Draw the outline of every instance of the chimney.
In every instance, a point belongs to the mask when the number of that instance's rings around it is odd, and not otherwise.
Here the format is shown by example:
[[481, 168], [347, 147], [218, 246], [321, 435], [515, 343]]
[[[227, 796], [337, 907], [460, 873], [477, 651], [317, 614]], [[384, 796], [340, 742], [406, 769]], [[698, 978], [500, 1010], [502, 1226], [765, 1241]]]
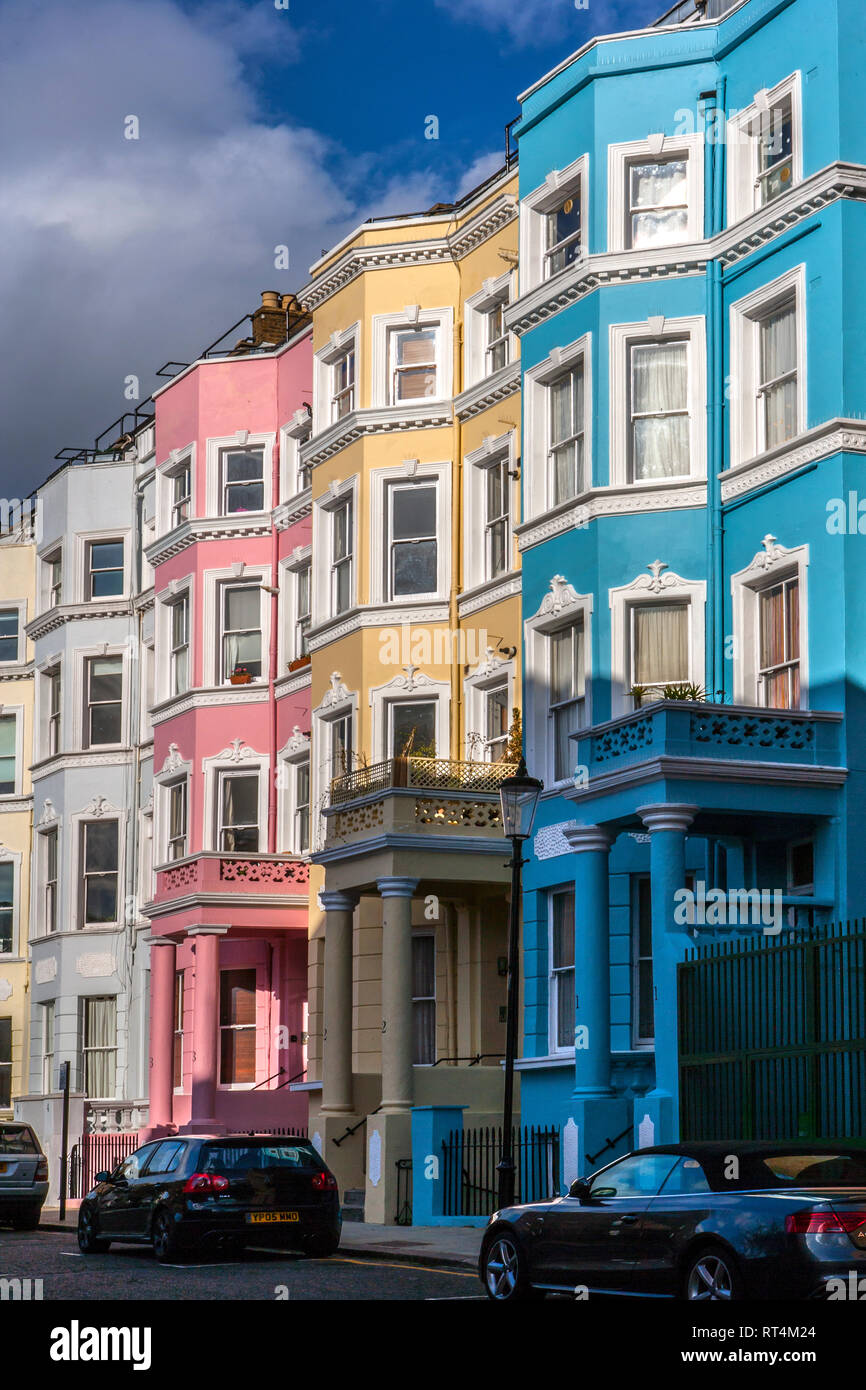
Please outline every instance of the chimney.
[[264, 344], [280, 345], [287, 340], [287, 315], [282, 306], [283, 297], [279, 292], [266, 291], [261, 293], [262, 305], [252, 314], [252, 333], [254, 346], [258, 347]]

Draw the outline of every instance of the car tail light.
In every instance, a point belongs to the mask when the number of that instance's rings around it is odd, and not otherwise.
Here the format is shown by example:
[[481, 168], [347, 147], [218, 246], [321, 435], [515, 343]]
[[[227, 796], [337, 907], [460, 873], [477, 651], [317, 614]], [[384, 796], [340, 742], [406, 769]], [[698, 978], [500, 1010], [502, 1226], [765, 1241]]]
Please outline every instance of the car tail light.
[[866, 1211], [811, 1211], [807, 1210], [789, 1215], [785, 1218], [785, 1228], [787, 1232], [797, 1234], [845, 1234], [852, 1235], [866, 1225]]
[[201, 1195], [228, 1190], [230, 1185], [227, 1177], [217, 1174], [193, 1173], [183, 1187], [184, 1194]]
[[333, 1174], [329, 1172], [321, 1172], [314, 1175], [312, 1179], [312, 1186], [315, 1191], [335, 1191], [337, 1188], [337, 1181]]
[[48, 1180], [49, 1174], [48, 1161], [46, 1156], [40, 1156], [37, 1161], [35, 1173], [35, 1181], [43, 1181]]

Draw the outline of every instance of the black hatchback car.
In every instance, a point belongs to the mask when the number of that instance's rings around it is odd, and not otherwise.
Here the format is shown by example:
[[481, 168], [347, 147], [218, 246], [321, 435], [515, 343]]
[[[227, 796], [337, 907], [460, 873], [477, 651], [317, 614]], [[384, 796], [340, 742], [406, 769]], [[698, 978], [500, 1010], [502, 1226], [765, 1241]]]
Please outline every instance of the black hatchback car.
[[509, 1301], [542, 1296], [548, 1291], [651, 1296], [703, 1301], [758, 1299], [846, 1298], [866, 1272], [866, 1152], [860, 1149], [805, 1142], [790, 1144], [699, 1142], [639, 1150], [572, 1184], [567, 1197], [504, 1209], [493, 1214], [484, 1234], [478, 1273], [491, 1300]]
[[78, 1246], [85, 1255], [106, 1251], [113, 1241], [151, 1244], [159, 1261], [168, 1261], [194, 1249], [228, 1248], [239, 1251], [248, 1244], [276, 1244], [318, 1256], [332, 1255], [340, 1245], [341, 1215], [336, 1180], [308, 1139], [259, 1135], [196, 1136], [154, 1140], [130, 1154], [112, 1173], [97, 1173], [95, 1186], [82, 1201], [78, 1221]]

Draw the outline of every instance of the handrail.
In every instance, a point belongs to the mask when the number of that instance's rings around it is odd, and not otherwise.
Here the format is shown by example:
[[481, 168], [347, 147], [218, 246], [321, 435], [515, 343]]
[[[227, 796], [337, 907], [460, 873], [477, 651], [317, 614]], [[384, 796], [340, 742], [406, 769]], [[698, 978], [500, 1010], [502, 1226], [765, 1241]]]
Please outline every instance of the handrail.
[[442, 1063], [467, 1061], [471, 1067], [477, 1065], [483, 1060], [490, 1058], [502, 1059], [505, 1054], [477, 1054], [469, 1056], [441, 1057], [431, 1064], [431, 1069]]
[[365, 1116], [355, 1125], [347, 1128], [343, 1135], [333, 1140], [334, 1145], [339, 1147], [344, 1140], [352, 1135], [365, 1124], [367, 1119], [379, 1112], [382, 1108], [382, 1103]]
[[616, 1146], [623, 1138], [632, 1133], [633, 1128], [630, 1124], [624, 1131], [613, 1139], [606, 1139], [605, 1145], [594, 1155], [586, 1154], [587, 1163], [594, 1164], [600, 1156], [608, 1150]]

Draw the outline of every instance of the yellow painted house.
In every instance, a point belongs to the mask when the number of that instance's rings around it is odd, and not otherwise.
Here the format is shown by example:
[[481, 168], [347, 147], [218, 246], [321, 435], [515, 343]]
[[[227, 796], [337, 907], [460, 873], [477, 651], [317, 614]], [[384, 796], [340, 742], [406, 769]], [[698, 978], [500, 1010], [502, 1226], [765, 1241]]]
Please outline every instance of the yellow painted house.
[[519, 523], [520, 408], [517, 342], [504, 329], [503, 310], [517, 292], [517, 170], [506, 167], [454, 205], [364, 224], [315, 265], [301, 298], [313, 318], [314, 374], [309, 436], [297, 438], [298, 466], [312, 489], [311, 603], [306, 638], [312, 665], [312, 857], [308, 1075], [311, 1130], [344, 1191], [363, 1191], [366, 1221], [395, 1220], [397, 1160], [410, 1158], [411, 1107], [440, 1103], [465, 1106], [466, 1124], [501, 1121], [505, 1020], [509, 870], [499, 814], [498, 783], [512, 769], [520, 698], [520, 576], [514, 529]]
[[0, 1119], [12, 1119], [12, 1097], [28, 1090], [27, 1068], [29, 1001], [28, 933], [32, 813], [30, 772], [33, 720], [34, 683], [31, 645], [24, 628], [35, 612], [35, 545], [29, 524], [16, 523], [0, 532]]

